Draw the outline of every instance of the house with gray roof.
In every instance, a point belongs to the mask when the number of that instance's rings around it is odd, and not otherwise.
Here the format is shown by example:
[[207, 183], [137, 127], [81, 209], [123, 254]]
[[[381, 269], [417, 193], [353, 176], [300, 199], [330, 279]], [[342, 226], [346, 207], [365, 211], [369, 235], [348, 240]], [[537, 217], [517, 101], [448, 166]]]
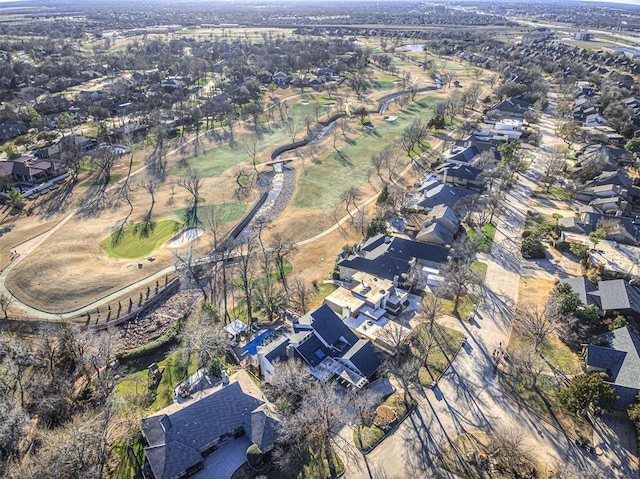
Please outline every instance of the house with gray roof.
[[468, 195], [476, 194], [476, 192], [466, 188], [455, 187], [448, 185], [437, 179], [431, 179], [419, 189], [419, 196], [415, 202], [415, 206], [423, 209], [427, 212], [438, 205], [444, 205], [452, 208], [460, 199]]
[[620, 315], [627, 315], [640, 316], [640, 289], [630, 284], [625, 280], [621, 279], [600, 281], [596, 284], [583, 277], [576, 278], [565, 278], [560, 281], [571, 285], [573, 291], [577, 293], [583, 305], [592, 305], [596, 306], [603, 317]]
[[437, 270], [446, 262], [449, 255], [449, 248], [417, 241], [406, 238], [381, 234], [368, 239], [357, 248], [356, 252], [338, 261], [338, 267], [341, 281], [349, 281], [357, 271], [362, 271], [381, 278], [401, 283], [406, 282], [407, 276], [412, 267], [421, 266]]
[[464, 188], [480, 190], [483, 187], [484, 183], [481, 178], [482, 170], [478, 168], [468, 165], [445, 163], [436, 170], [439, 179], [445, 184]]
[[258, 347], [257, 354], [260, 371], [267, 382], [276, 372], [278, 362], [283, 362], [295, 357], [301, 360], [307, 367], [310, 374], [320, 380], [335, 378], [346, 387], [359, 389], [366, 385], [382, 364], [382, 358], [368, 340], [360, 340], [355, 334], [328, 305], [323, 306], [300, 317], [294, 316], [292, 320], [292, 327], [281, 329], [280, 337], [263, 346]]
[[[243, 370], [234, 375], [228, 382], [200, 393], [192, 400], [178, 404], [174, 404], [142, 420], [142, 433], [149, 446], [145, 448], [146, 458], [155, 479], [174, 479], [187, 477], [203, 469], [204, 457], [215, 452], [224, 442], [248, 434], [265, 452], [273, 447], [276, 437], [277, 414], [271, 409], [267, 409], [267, 401], [258, 386], [252, 381], [247, 372]], [[256, 430], [251, 429], [255, 422]]]
[[524, 114], [529, 108], [529, 103], [526, 101], [511, 97], [506, 99], [499, 102], [491, 107], [491, 111], [494, 111], [499, 113], [501, 117], [506, 118], [523, 118]]
[[637, 396], [640, 391], [640, 341], [626, 326], [598, 336], [594, 343], [585, 347], [586, 372], [603, 372], [607, 374], [609, 382], [617, 397], [613, 409], [626, 412], [629, 406], [634, 403]]

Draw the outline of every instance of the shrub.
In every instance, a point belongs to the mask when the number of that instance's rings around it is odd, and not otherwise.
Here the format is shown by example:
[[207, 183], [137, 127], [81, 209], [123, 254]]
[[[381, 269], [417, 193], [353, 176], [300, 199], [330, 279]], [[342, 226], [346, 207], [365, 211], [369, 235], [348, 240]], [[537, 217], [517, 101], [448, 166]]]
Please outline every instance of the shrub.
[[521, 253], [524, 259], [545, 259], [545, 249], [540, 240], [539, 235], [532, 234], [523, 239], [521, 246]]
[[207, 374], [212, 377], [217, 377], [217, 378], [221, 377], [222, 370], [224, 369], [224, 364], [221, 358], [215, 358], [210, 361], [208, 365]]
[[396, 419], [396, 415], [395, 411], [392, 407], [385, 405], [380, 405], [376, 410], [376, 415], [373, 421], [373, 424], [379, 427], [384, 429], [389, 427]]
[[611, 322], [608, 326], [608, 330], [612, 331], [619, 328], [624, 327], [629, 325], [629, 322], [626, 317], [625, 317], [621, 315], [617, 315]]
[[253, 444], [247, 449], [246, 454], [249, 465], [253, 467], [259, 467], [262, 463], [264, 459], [264, 453], [260, 450], [258, 446]]

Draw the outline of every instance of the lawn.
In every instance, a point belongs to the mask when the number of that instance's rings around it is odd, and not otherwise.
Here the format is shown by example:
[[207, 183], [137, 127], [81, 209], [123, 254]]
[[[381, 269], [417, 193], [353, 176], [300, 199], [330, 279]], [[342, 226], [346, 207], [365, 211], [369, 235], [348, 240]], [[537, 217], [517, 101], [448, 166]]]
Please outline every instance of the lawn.
[[565, 188], [558, 186], [550, 186], [549, 191], [544, 187], [540, 187], [536, 190], [534, 194], [536, 197], [545, 198], [553, 200], [566, 201], [571, 201], [571, 193]]
[[[459, 299], [457, 315], [453, 313], [454, 304], [454, 300], [442, 299], [443, 307], [443, 313], [458, 317], [466, 320], [473, 310], [473, 306], [477, 303], [477, 298], [471, 294]], [[474, 264], [483, 265], [485, 267], [478, 266], [478, 273], [482, 275], [482, 269], [486, 275], [486, 264], [478, 262]]]
[[556, 223], [553, 217], [549, 215], [545, 215], [531, 210], [528, 210], [526, 214], [524, 230], [531, 230], [540, 225], [546, 223]]
[[[361, 426], [359, 434], [357, 427], [353, 431], [353, 440], [356, 447], [362, 451], [366, 451], [378, 443], [386, 434], [384, 430], [374, 424], [366, 426]], [[390, 396], [380, 404], [391, 407], [394, 411], [397, 419], [387, 428], [387, 434], [399, 422], [406, 416], [408, 411], [403, 398], [403, 394], [395, 393]], [[359, 441], [361, 437], [362, 442]], [[409, 402], [411, 401], [410, 397]]]
[[[303, 479], [319, 477], [329, 477], [329, 471], [326, 459], [313, 451], [299, 463], [290, 465], [288, 469], [281, 469], [273, 462], [261, 471], [255, 471], [246, 463], [233, 473], [231, 479]], [[343, 473], [345, 469], [344, 463], [334, 450], [332, 453], [335, 466], [339, 475]]]
[[357, 187], [367, 180], [373, 170], [371, 159], [372, 153], [378, 151], [395, 142], [404, 129], [416, 118], [421, 117], [425, 121], [430, 118], [431, 108], [438, 99], [426, 96], [411, 104], [406, 110], [400, 112], [396, 121], [391, 123], [384, 123], [351, 139], [351, 143], [339, 149], [344, 159], [339, 154], [334, 152], [319, 164], [310, 165], [300, 179], [296, 195], [293, 200], [293, 205], [300, 208], [319, 209], [328, 209], [339, 203], [342, 192], [353, 187]]
[[539, 414], [555, 424], [561, 429], [571, 435], [581, 435], [587, 437], [592, 436], [592, 428], [584, 419], [568, 414], [562, 407], [557, 397], [557, 392], [565, 386], [561, 381], [553, 376], [541, 375], [538, 379], [535, 387], [531, 387], [531, 376], [521, 370], [513, 371], [502, 371], [499, 376], [502, 387], [518, 404]]
[[[460, 346], [461, 342], [464, 337], [463, 333], [448, 327], [434, 324], [433, 334], [433, 338], [436, 344], [429, 356], [426, 365], [420, 368], [419, 375], [419, 381], [424, 386], [429, 386], [433, 381], [438, 379], [442, 373], [446, 370], [453, 359]], [[424, 335], [429, 333], [426, 331], [427, 325], [421, 325], [416, 328], [416, 332], [421, 328], [425, 328]]]
[[101, 242], [100, 247], [111, 257], [117, 258], [134, 259], [143, 258], [149, 255], [160, 245], [166, 241], [182, 228], [182, 223], [172, 220], [162, 220], [153, 223], [149, 229], [146, 231], [141, 223], [126, 226], [120, 239], [116, 241], [115, 232], [110, 236]]
[[375, 80], [373, 83], [374, 89], [381, 91], [385, 91], [392, 90], [398, 86], [392, 81]]
[[158, 362], [158, 366], [163, 373], [161, 378], [157, 385], [152, 384], [149, 388], [148, 370], [145, 368], [128, 375], [116, 383], [115, 394], [130, 404], [140, 404], [143, 414], [152, 413], [173, 404], [173, 390], [179, 382], [187, 378], [189, 374], [195, 373], [196, 369], [195, 357], [191, 360], [188, 369], [180, 353], [175, 352], [168, 355], [165, 359]]
[[[102, 178], [98, 181], [93, 180], [91, 179], [83, 182], [78, 186], [82, 187], [95, 186], [103, 185], [104, 183], [104, 178]], [[113, 184], [119, 181], [124, 176], [121, 174], [111, 174], [109, 180], [108, 184]]]
[[468, 237], [473, 239], [477, 246], [479, 252], [485, 253], [489, 253], [493, 242], [496, 230], [496, 226], [490, 223], [483, 227], [481, 231], [476, 231], [470, 228], [466, 232]]
[[115, 479], [142, 479], [142, 475], [141, 471], [145, 461], [144, 450], [145, 445], [142, 434], [138, 434], [128, 443], [123, 440], [119, 440], [114, 443], [113, 448], [117, 453], [120, 459], [118, 466], [112, 476]]
[[[243, 216], [247, 208], [247, 203], [241, 202], [231, 202], [229, 203], [224, 203], [201, 206], [198, 209], [198, 214], [201, 219], [207, 218], [210, 215], [215, 211], [219, 216], [221, 224], [225, 224], [234, 222]], [[174, 211], [174, 215], [182, 220], [184, 220], [188, 208], [182, 208]]]

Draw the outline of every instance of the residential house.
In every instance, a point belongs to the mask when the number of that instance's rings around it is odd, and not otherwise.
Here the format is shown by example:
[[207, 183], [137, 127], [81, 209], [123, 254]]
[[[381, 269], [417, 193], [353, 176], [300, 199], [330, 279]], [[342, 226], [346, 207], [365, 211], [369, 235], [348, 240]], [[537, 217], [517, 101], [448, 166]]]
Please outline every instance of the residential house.
[[581, 214], [581, 221], [589, 226], [591, 231], [599, 228], [603, 228], [607, 231], [607, 235], [605, 239], [619, 243], [632, 244], [637, 244], [638, 240], [638, 229], [631, 218], [604, 214], [599, 212], [586, 212]]
[[460, 199], [468, 195], [477, 193], [469, 189], [450, 186], [443, 183], [436, 177], [432, 177], [419, 187], [418, 191], [418, 195], [413, 205], [423, 209], [427, 212], [438, 205], [444, 205], [452, 208]]
[[476, 145], [466, 146], [460, 146], [455, 144], [450, 146], [448, 150], [440, 156], [440, 159], [447, 163], [460, 164], [470, 164], [481, 151]]
[[460, 227], [460, 221], [453, 209], [444, 205], [440, 205], [433, 208], [429, 213], [421, 228], [417, 233], [415, 237], [417, 241], [443, 246], [450, 246]]
[[594, 342], [584, 348], [586, 372], [603, 372], [607, 374], [610, 385], [614, 390], [617, 399], [613, 406], [614, 410], [625, 412], [635, 401], [640, 389], [640, 340], [626, 327], [622, 327], [598, 336]]
[[524, 114], [529, 108], [529, 103], [523, 100], [518, 99], [510, 97], [492, 106], [489, 110], [497, 112], [502, 118], [523, 118]]
[[221, 445], [227, 441], [247, 435], [264, 451], [270, 450], [274, 445], [278, 420], [277, 415], [271, 407], [257, 385], [252, 381], [247, 372], [242, 370], [218, 386], [199, 393], [195, 399], [178, 404], [174, 404], [142, 420], [142, 433], [149, 446], [145, 448], [145, 454], [151, 470], [155, 479], [174, 479], [187, 477], [205, 468], [204, 457], [218, 450]]
[[586, 114], [584, 121], [584, 124], [588, 127], [593, 127], [607, 124], [607, 120], [601, 114], [597, 113]]
[[334, 311], [329, 305], [325, 304], [319, 308], [301, 317], [292, 316], [292, 328], [280, 328], [278, 336], [257, 348], [257, 359], [260, 371], [267, 381], [274, 373], [278, 362], [294, 357], [301, 359], [306, 365], [310, 374], [320, 380], [335, 379], [346, 387], [359, 389], [365, 386], [382, 364], [382, 358], [369, 341], [359, 339]]
[[275, 84], [281, 88], [285, 88], [288, 86], [289, 80], [289, 76], [285, 74], [285, 73], [281, 71], [277, 71], [277, 72], [273, 74], [272, 79]]
[[420, 242], [396, 236], [377, 235], [367, 240], [359, 246], [355, 253], [341, 259], [338, 263], [340, 279], [349, 282], [358, 271], [365, 272], [377, 277], [393, 281], [395, 285], [405, 285], [409, 287], [414, 283], [420, 288], [424, 287], [425, 282], [429, 282], [429, 277], [438, 273], [442, 265], [447, 261], [449, 254], [449, 248]]
[[52, 161], [39, 159], [28, 156], [22, 156], [13, 160], [0, 161], [0, 172], [5, 175], [10, 175], [16, 181], [34, 184], [47, 181], [66, 172], [66, 168], [64, 164]]
[[578, 295], [583, 305], [593, 305], [597, 307], [602, 317], [612, 317], [619, 314], [626, 315], [640, 316], [640, 289], [623, 279], [607, 280], [601, 280], [596, 284], [584, 277], [566, 278], [560, 282], [569, 284]]
[[636, 187], [624, 170], [618, 170], [607, 172], [603, 172], [588, 183], [588, 186], [617, 185], [622, 189], [626, 190], [629, 201], [635, 201], [640, 199], [640, 188]]
[[628, 194], [627, 190], [616, 184], [604, 184], [595, 186], [587, 186], [576, 192], [576, 200], [597, 208], [603, 211], [624, 211], [630, 208]]
[[43, 159], [60, 159], [65, 151], [77, 153], [81, 155], [90, 151], [97, 146], [97, 140], [94, 138], [81, 135], [69, 135], [62, 138], [52, 146], [42, 148], [33, 152], [36, 157]]
[[478, 168], [468, 165], [455, 164], [445, 163], [437, 168], [436, 172], [439, 179], [444, 183], [455, 187], [459, 187], [476, 190], [482, 190], [484, 183], [481, 179], [482, 170]]
[[0, 124], [0, 142], [2, 142], [13, 139], [19, 136], [27, 133], [28, 129], [25, 123], [19, 122], [8, 121]]

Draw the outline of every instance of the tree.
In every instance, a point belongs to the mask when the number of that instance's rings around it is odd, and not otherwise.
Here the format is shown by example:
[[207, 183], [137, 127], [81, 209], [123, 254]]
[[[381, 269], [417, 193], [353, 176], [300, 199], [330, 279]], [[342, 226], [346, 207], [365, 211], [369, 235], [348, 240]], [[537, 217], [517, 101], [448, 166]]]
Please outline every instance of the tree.
[[311, 289], [303, 278], [295, 275], [289, 282], [289, 299], [297, 312], [303, 314], [307, 312], [309, 306], [309, 302], [314, 294], [313, 290]]
[[419, 371], [422, 365], [420, 360], [415, 357], [411, 356], [401, 361], [393, 360], [387, 361], [387, 367], [392, 374], [397, 378], [400, 383], [403, 390], [403, 401], [406, 407], [410, 406], [409, 398], [413, 399], [410, 390], [410, 386], [418, 380]]
[[509, 354], [510, 362], [516, 367], [528, 374], [531, 378], [531, 387], [532, 389], [536, 388], [537, 380], [540, 375], [545, 368], [545, 364], [538, 353], [528, 349]]
[[490, 442], [488, 446], [488, 450], [492, 458], [498, 465], [498, 469], [506, 474], [510, 477], [534, 477], [530, 474], [535, 470], [535, 464], [530, 451], [526, 444], [526, 436], [520, 429], [499, 427], [493, 430], [490, 436]]
[[545, 186], [545, 190], [549, 192], [551, 187], [560, 180], [565, 165], [564, 154], [555, 151], [550, 155], [545, 156], [541, 159], [540, 164], [542, 171], [542, 175], [540, 179], [540, 183]]
[[198, 368], [207, 367], [209, 363], [223, 355], [226, 349], [228, 342], [228, 335], [221, 326], [220, 318], [216, 309], [209, 309], [207, 310], [200, 310], [187, 321], [184, 328], [180, 334], [180, 349], [187, 353], [187, 364], [189, 364], [191, 356], [195, 354]]
[[276, 285], [270, 280], [268, 274], [265, 279], [257, 282], [254, 297], [257, 305], [261, 308], [262, 312], [268, 316], [269, 321], [271, 321], [287, 306], [287, 294], [284, 289]]
[[18, 455], [19, 451], [20, 445], [28, 430], [29, 419], [21, 404], [14, 400], [10, 395], [2, 394], [0, 397], [0, 464], [9, 459]]
[[630, 406], [627, 412], [630, 420], [634, 422], [637, 428], [640, 429], [640, 392], [636, 398], [636, 402]]
[[190, 227], [197, 226], [200, 222], [198, 215], [198, 210], [200, 199], [199, 192], [202, 185], [202, 181], [197, 170], [189, 166], [186, 172], [185, 177], [179, 180], [177, 184], [189, 192], [191, 196], [189, 202], [185, 216], [185, 224]]
[[458, 258], [452, 258], [445, 264], [440, 273], [443, 279], [443, 293], [452, 296], [454, 303], [453, 314], [457, 314], [460, 300], [468, 295], [472, 286], [480, 283], [480, 279], [473, 267], [474, 259], [468, 256], [463, 256]]
[[637, 156], [640, 151], [640, 138], [633, 138], [629, 140], [628, 140], [625, 145], [625, 149], [630, 152], [635, 154]]
[[247, 155], [251, 158], [254, 171], [257, 173], [257, 158], [259, 154], [262, 149], [262, 141], [260, 137], [256, 134], [252, 134], [246, 139], [241, 142], [241, 146]]
[[616, 400], [615, 392], [606, 381], [608, 376], [605, 373], [595, 372], [594, 373], [578, 375], [574, 377], [569, 386], [559, 391], [558, 398], [565, 408], [571, 413], [585, 415], [588, 410], [597, 413], [604, 409], [610, 409]]
[[7, 204], [15, 208], [20, 209], [26, 204], [26, 200], [22, 192], [15, 188], [11, 188], [8, 192]]
[[500, 145], [497, 149], [501, 156], [501, 163], [504, 165], [509, 165], [513, 163], [516, 158], [516, 155], [521, 148], [521, 143], [516, 140], [512, 140], [504, 143]]
[[278, 410], [284, 414], [289, 414], [298, 409], [311, 386], [312, 379], [307, 372], [301, 360], [294, 358], [290, 358], [283, 362], [276, 362], [274, 365], [274, 370], [265, 383], [265, 387], [275, 398], [274, 402]]
[[575, 316], [578, 309], [582, 304], [579, 296], [573, 289], [570, 284], [561, 282], [554, 287], [550, 293], [551, 297], [557, 298], [560, 302], [559, 307], [559, 313], [563, 316]]
[[371, 222], [367, 228], [366, 235], [367, 237], [371, 237], [380, 234], [385, 234], [387, 231], [387, 226], [386, 221], [380, 218], [374, 218]]
[[416, 151], [416, 147], [422, 150], [423, 144], [429, 132], [429, 126], [420, 119], [415, 119], [411, 124], [404, 129], [399, 141], [400, 146], [407, 154], [413, 163], [413, 155]]
[[152, 220], [152, 215], [155, 204], [155, 194], [157, 190], [161, 183], [155, 178], [150, 176], [145, 180], [140, 183], [140, 187], [148, 192], [151, 200], [151, 202], [146, 214], [145, 213], [144, 221], [147, 225], [151, 224]]
[[301, 402], [299, 407], [290, 414], [284, 415], [279, 427], [280, 451], [289, 453], [281, 456], [284, 460], [308, 451], [313, 451], [321, 454], [327, 462], [330, 478], [338, 477], [333, 451], [333, 445], [339, 438], [338, 434], [344, 423], [349, 421], [353, 416], [353, 412], [348, 406], [348, 401], [346, 395], [337, 393], [334, 381], [313, 381]]
[[429, 334], [432, 334], [435, 321], [442, 313], [443, 309], [443, 302], [437, 291], [435, 294], [425, 294], [420, 303], [416, 317], [420, 322], [427, 325]]
[[538, 352], [540, 345], [546, 341], [553, 333], [559, 330], [562, 317], [560, 312], [562, 305], [560, 299], [552, 296], [547, 300], [541, 309], [537, 304], [528, 303], [519, 309], [518, 319], [516, 326], [522, 334], [530, 338], [533, 342], [535, 352]]
[[255, 244], [253, 239], [249, 238], [245, 238], [241, 243], [236, 250], [237, 254], [240, 271], [239, 270], [240, 276], [241, 288], [244, 294], [245, 303], [247, 308], [247, 319], [249, 324], [253, 324], [253, 294], [255, 286], [254, 275], [254, 264]]
[[288, 287], [286, 279], [286, 273], [285, 269], [287, 258], [293, 256], [297, 251], [297, 247], [294, 241], [290, 239], [286, 239], [279, 234], [275, 234], [273, 240], [270, 250], [274, 256], [275, 261], [279, 277], [285, 291], [288, 293]]
[[582, 135], [582, 127], [577, 123], [572, 121], [568, 121], [561, 124], [556, 133], [569, 147], [581, 139]]

